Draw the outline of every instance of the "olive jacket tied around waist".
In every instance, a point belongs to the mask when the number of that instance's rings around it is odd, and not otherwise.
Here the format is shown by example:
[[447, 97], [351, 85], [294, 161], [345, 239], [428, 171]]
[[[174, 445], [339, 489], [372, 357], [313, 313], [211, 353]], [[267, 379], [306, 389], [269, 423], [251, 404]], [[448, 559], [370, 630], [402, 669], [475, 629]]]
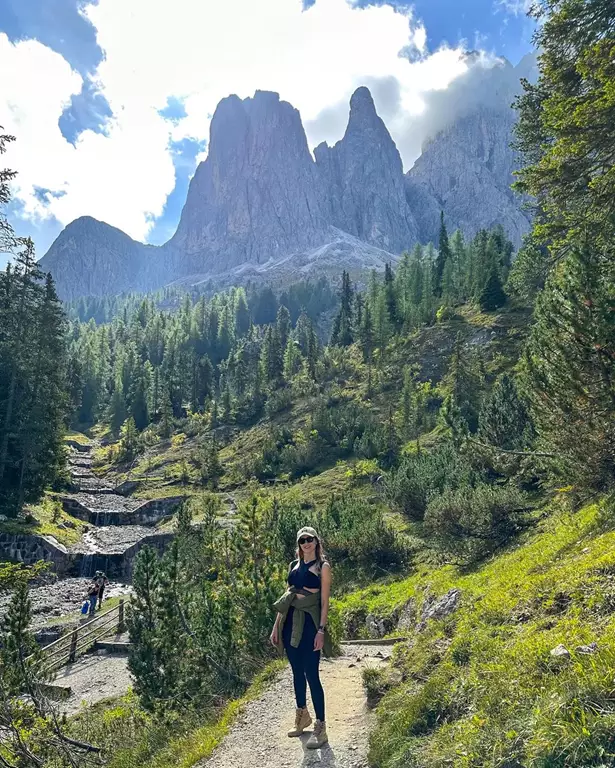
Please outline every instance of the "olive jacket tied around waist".
[[[316, 628], [320, 625], [321, 608], [320, 603], [320, 592], [313, 593], [301, 588], [290, 587], [272, 606], [282, 617], [279, 626], [277, 647], [281, 654], [283, 650], [282, 635], [284, 625], [287, 619], [290, 607], [294, 608], [292, 619], [291, 644], [294, 648], [298, 647], [303, 633], [306, 613], [310, 615]], [[332, 642], [325, 627], [323, 654], [328, 657], [333, 655]]]

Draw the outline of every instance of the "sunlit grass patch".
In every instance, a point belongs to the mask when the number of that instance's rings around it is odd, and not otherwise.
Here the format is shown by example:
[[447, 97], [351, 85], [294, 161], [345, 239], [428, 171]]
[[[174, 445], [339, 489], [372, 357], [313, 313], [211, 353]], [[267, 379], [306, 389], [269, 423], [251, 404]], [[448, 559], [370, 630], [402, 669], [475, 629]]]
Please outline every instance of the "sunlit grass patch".
[[[410, 630], [411, 642], [396, 646], [394, 667], [400, 671], [403, 681], [386, 692], [378, 708], [379, 724], [371, 743], [371, 762], [383, 768], [414, 766], [584, 766], [612, 764], [615, 757], [615, 618], [611, 575], [615, 570], [615, 532], [606, 505], [594, 504], [574, 513], [557, 513], [542, 521], [535, 532], [467, 574], [451, 566], [433, 569], [423, 566], [405, 581], [372, 587], [338, 601], [344, 618], [363, 610], [378, 616], [392, 615], [411, 598], [416, 602], [417, 617], [427, 595], [440, 596], [453, 587], [461, 589], [461, 608], [441, 621], [430, 621], [422, 632]], [[550, 652], [561, 643], [570, 653], [558, 658]]]

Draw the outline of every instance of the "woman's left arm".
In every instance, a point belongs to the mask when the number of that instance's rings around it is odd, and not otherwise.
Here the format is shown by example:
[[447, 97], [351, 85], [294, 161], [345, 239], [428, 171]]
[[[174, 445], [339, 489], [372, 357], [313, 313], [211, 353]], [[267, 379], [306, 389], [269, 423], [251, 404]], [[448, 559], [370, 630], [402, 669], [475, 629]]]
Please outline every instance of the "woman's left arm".
[[314, 650], [317, 651], [322, 649], [324, 645], [324, 628], [326, 624], [328, 616], [331, 585], [331, 568], [328, 563], [324, 563], [322, 567], [321, 576], [321, 602], [320, 625], [323, 629], [321, 632], [320, 628], [317, 632], [314, 644]]

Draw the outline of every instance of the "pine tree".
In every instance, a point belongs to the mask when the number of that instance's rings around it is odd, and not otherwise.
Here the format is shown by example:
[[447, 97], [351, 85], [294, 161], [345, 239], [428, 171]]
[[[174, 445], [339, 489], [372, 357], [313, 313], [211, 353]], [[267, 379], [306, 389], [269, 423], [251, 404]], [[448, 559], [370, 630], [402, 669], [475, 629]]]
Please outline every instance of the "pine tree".
[[478, 297], [478, 302], [480, 307], [483, 312], [491, 312], [503, 306], [506, 302], [507, 298], [502, 286], [502, 283], [494, 264], [490, 275]]
[[542, 445], [559, 457], [550, 467], [555, 473], [599, 489], [607, 487], [615, 481], [615, 318], [612, 308], [613, 287], [615, 283], [615, 251], [610, 241], [599, 250], [592, 244], [571, 251], [552, 273], [543, 292], [539, 297], [534, 313], [535, 319], [524, 362], [524, 390], [531, 402], [533, 416]]
[[284, 355], [284, 362], [283, 375], [286, 382], [291, 382], [300, 370], [302, 358], [298, 343], [292, 336], [288, 338]]
[[386, 263], [385, 265], [384, 286], [384, 298], [388, 316], [388, 320], [391, 328], [396, 329], [399, 323], [398, 304], [395, 287], [395, 283], [393, 273], [390, 264]]
[[120, 433], [120, 447], [122, 459], [128, 461], [134, 459], [138, 449], [138, 432], [133, 418], [129, 417], [122, 426]]
[[469, 293], [466, 283], [468, 264], [467, 250], [465, 244], [463, 234], [460, 230], [456, 230], [450, 240], [451, 256], [451, 260], [453, 264], [453, 284], [455, 291], [455, 299], [458, 301], [465, 301]]
[[319, 346], [318, 339], [311, 320], [310, 319], [308, 327], [307, 363], [310, 377], [315, 381], [317, 377], [317, 365], [319, 350]]
[[168, 390], [163, 392], [162, 398], [160, 423], [159, 428], [160, 436], [164, 438], [169, 438], [172, 432], [173, 424], [173, 411], [171, 399]]
[[35, 358], [33, 368], [30, 374], [29, 396], [23, 398], [20, 404], [25, 414], [21, 421], [22, 444], [18, 502], [19, 510], [26, 501], [36, 501], [41, 497], [46, 486], [58, 476], [65, 462], [63, 438], [68, 407], [67, 390], [66, 345], [65, 335], [66, 331], [65, 316], [57, 296], [51, 275], [46, 275], [43, 295], [33, 322]]
[[292, 328], [292, 323], [290, 314], [287, 308], [283, 305], [279, 307], [276, 318], [276, 327], [281, 349], [285, 350]]
[[476, 362], [464, 347], [462, 338], [459, 332], [456, 339], [449, 367], [445, 380], [450, 389], [452, 410], [458, 409], [460, 415], [467, 427], [473, 432], [477, 430], [482, 384], [481, 375], [477, 368]]
[[46, 487], [57, 475], [64, 463], [62, 440], [65, 419], [69, 405], [66, 394], [68, 388], [66, 358], [65, 319], [52, 280], [41, 273], [34, 259], [34, 249], [31, 240], [25, 240], [13, 263], [0, 278], [0, 509], [11, 516], [17, 515], [26, 501], [37, 501]]
[[405, 437], [408, 438], [412, 426], [413, 416], [413, 405], [415, 386], [410, 370], [406, 367], [404, 371], [404, 380], [401, 398], [400, 408], [402, 425]]
[[489, 248], [489, 239], [487, 231], [483, 229], [478, 232], [473, 241], [471, 247], [471, 282], [470, 286], [472, 298], [477, 301], [493, 269], [494, 258], [494, 254]]
[[430, 324], [433, 322], [435, 314], [435, 306], [433, 282], [434, 268], [434, 250], [431, 244], [427, 247], [427, 252], [421, 264], [422, 270], [422, 297], [418, 315], [419, 322]]
[[539, 209], [525, 256], [527, 271], [545, 285], [536, 302], [535, 319], [524, 364], [524, 390], [530, 399], [540, 445], [556, 455], [549, 463], [551, 472], [583, 487], [602, 489], [611, 485], [615, 478], [615, 363], [613, 302], [615, 222], [612, 203], [615, 196], [613, 148], [615, 141], [613, 70], [613, 9], [610, 0], [540, 0], [533, 11], [541, 20], [535, 38], [541, 50], [537, 83], [523, 82], [524, 93], [518, 100], [517, 148], [526, 162], [518, 175], [518, 190], [536, 199]]
[[131, 397], [130, 413], [134, 421], [138, 431], [144, 430], [148, 425], [150, 421], [147, 396], [150, 386], [150, 382], [148, 379], [148, 370], [146, 366], [140, 366], [138, 371], [133, 374]]
[[376, 300], [375, 313], [374, 318], [376, 345], [379, 349], [380, 354], [379, 358], [379, 362], [383, 361], [387, 345], [391, 335], [391, 329], [387, 304], [384, 290], [380, 290]]
[[281, 379], [283, 368], [282, 349], [281, 349], [279, 336], [276, 328], [272, 326], [268, 326], [266, 331], [261, 354], [261, 363], [264, 379], [275, 387]]
[[156, 550], [150, 546], [144, 546], [135, 557], [132, 581], [133, 594], [126, 619], [131, 643], [128, 658], [128, 667], [134, 678], [134, 689], [139, 698], [140, 704], [147, 710], [153, 711], [157, 700], [163, 697], [163, 681], [161, 671], [161, 657], [158, 639], [159, 628], [157, 603], [160, 574], [160, 565]]
[[233, 404], [233, 400], [229, 384], [226, 382], [224, 387], [222, 391], [222, 418], [224, 423], [228, 424], [232, 421]]
[[390, 407], [385, 429], [385, 441], [384, 450], [380, 456], [380, 460], [384, 468], [389, 469], [395, 464], [399, 449], [399, 440], [395, 424], [393, 408]]
[[[5, 211], [5, 207], [10, 202], [11, 196], [9, 182], [13, 180], [17, 173], [9, 169], [2, 169], [0, 172], [0, 252], [9, 253], [18, 245], [19, 240], [15, 235], [14, 229], [8, 220]], [[15, 137], [7, 134], [0, 134], [0, 155], [4, 154], [7, 150], [9, 144], [15, 141]]]
[[30, 630], [30, 625], [32, 618], [31, 603], [27, 582], [19, 582], [15, 588], [2, 623], [2, 631], [0, 635], [0, 666], [2, 670], [3, 695], [16, 696], [24, 692], [32, 693], [33, 681], [43, 682], [50, 677], [45, 671], [43, 658], [39, 646]]
[[374, 345], [374, 330], [370, 305], [366, 303], [363, 310], [363, 314], [362, 323], [359, 331], [360, 343], [364, 361], [365, 362], [371, 361]]
[[353, 343], [353, 302], [354, 294], [349, 275], [345, 270], [342, 276], [342, 285], [340, 295], [340, 309], [335, 319], [331, 339], [331, 344], [345, 347]]
[[236, 295], [235, 310], [235, 335], [239, 338], [246, 336], [250, 327], [250, 314], [247, 302], [245, 291], [243, 288], [239, 288]]
[[532, 430], [528, 409], [524, 400], [520, 396], [514, 381], [508, 374], [502, 374], [496, 381], [489, 396], [484, 402], [480, 412], [478, 434], [480, 439], [494, 446], [508, 450], [522, 450], [527, 444], [531, 436]]
[[456, 290], [453, 259], [450, 256], [445, 263], [441, 283], [441, 295], [443, 304], [448, 307], [454, 306], [457, 292]]
[[451, 258], [451, 251], [446, 226], [444, 220], [444, 211], [441, 210], [438, 252], [435, 262], [434, 269], [434, 279], [433, 284], [435, 296], [441, 296], [443, 287], [442, 283], [446, 264]]
[[201, 465], [201, 477], [203, 482], [209, 484], [211, 488], [216, 489], [220, 478], [224, 475], [224, 470], [219, 458], [219, 448], [215, 437], [213, 437], [206, 445], [203, 452], [203, 457]]
[[445, 399], [441, 407], [440, 414], [443, 423], [449, 429], [451, 438], [456, 449], [460, 448], [468, 432], [468, 424], [462, 413], [461, 409], [456, 399], [453, 394], [448, 394]]
[[125, 399], [123, 392], [123, 387], [121, 377], [117, 377], [108, 413], [109, 422], [111, 429], [114, 435], [119, 435], [122, 426], [126, 420], [127, 416], [127, 411]]

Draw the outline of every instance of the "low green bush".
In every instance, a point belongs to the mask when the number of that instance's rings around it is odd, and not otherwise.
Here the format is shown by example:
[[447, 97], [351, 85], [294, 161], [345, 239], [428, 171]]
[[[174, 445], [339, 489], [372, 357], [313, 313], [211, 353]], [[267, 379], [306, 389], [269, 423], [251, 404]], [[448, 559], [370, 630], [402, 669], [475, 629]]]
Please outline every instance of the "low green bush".
[[434, 495], [447, 489], [454, 489], [475, 484], [478, 479], [477, 473], [472, 468], [455, 449], [452, 443], [447, 442], [430, 452], [405, 453], [398, 467], [394, 469], [385, 477], [384, 486], [385, 499], [412, 520], [423, 520], [430, 498]]
[[437, 548], [467, 563], [482, 559], [509, 540], [518, 530], [526, 519], [530, 506], [527, 496], [513, 485], [493, 486], [482, 483], [474, 487], [469, 486], [453, 490], [446, 490], [429, 501], [425, 514], [423, 531], [428, 541]]

